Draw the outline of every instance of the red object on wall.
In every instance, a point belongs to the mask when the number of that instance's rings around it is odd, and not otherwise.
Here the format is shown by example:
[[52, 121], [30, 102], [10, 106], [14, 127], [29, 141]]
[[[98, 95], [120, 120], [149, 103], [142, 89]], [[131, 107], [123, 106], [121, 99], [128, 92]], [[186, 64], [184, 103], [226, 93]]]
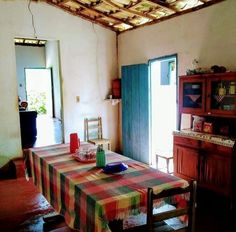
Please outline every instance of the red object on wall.
[[115, 79], [112, 81], [112, 94], [113, 98], [121, 98], [121, 79], [119, 78]]

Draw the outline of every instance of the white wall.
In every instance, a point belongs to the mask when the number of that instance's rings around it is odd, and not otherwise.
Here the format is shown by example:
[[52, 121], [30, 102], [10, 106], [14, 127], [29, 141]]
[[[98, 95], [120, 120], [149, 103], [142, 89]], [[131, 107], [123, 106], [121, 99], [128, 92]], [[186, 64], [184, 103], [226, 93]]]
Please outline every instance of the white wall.
[[[60, 52], [62, 83], [64, 131], [66, 142], [68, 142], [70, 132], [77, 132], [83, 141], [83, 123], [84, 117], [90, 116], [101, 115], [103, 119], [104, 137], [111, 137], [113, 148], [116, 149], [116, 143], [117, 139], [116, 126], [118, 118], [117, 108], [111, 106], [109, 102], [104, 99], [111, 85], [111, 80], [117, 77], [116, 55], [116, 33], [69, 14], [45, 3], [41, 2], [36, 3], [32, 2], [31, 7], [34, 17], [37, 38], [52, 40], [59, 40], [60, 46]], [[17, 93], [16, 69], [14, 37], [33, 37], [34, 35], [30, 13], [27, 6], [28, 1], [24, 0], [17, 0], [13, 1], [0, 1], [0, 76], [0, 106], [1, 110], [0, 119], [0, 168], [8, 159], [21, 155], [21, 149], [19, 119]], [[76, 103], [76, 96], [80, 96], [80, 102]]]
[[45, 68], [45, 48], [43, 47], [35, 47], [21, 46], [17, 45], [16, 47], [15, 45], [16, 52], [15, 50], [16, 56], [16, 67], [18, 86], [18, 94], [21, 98], [21, 100], [26, 100], [26, 87], [25, 72], [25, 68]]
[[147, 63], [149, 59], [160, 57], [177, 53], [178, 55], [178, 74], [181, 75], [185, 74], [187, 69], [192, 68], [192, 61], [195, 59], [199, 60], [199, 66], [208, 68], [215, 64], [222, 65], [231, 70], [236, 70], [236, 28], [235, 24], [236, 20], [236, 0], [228, 0], [192, 13], [173, 18], [163, 22], [120, 34], [118, 38], [119, 44], [119, 64], [120, 66], [124, 65], [142, 63]]
[[61, 82], [60, 72], [59, 53], [59, 48], [58, 41], [48, 41], [46, 44], [46, 67], [52, 69], [53, 84], [54, 104], [55, 117], [59, 119], [62, 119], [61, 114], [62, 114], [61, 91], [61, 86], [60, 82]]

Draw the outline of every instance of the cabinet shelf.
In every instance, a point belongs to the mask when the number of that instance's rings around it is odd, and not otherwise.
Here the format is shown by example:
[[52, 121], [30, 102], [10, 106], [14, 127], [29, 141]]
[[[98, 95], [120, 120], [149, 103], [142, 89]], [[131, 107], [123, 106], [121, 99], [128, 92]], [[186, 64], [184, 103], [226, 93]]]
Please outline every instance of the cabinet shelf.
[[[213, 74], [189, 76], [180, 76], [179, 83], [179, 113], [187, 113], [199, 115], [205, 115], [210, 113], [213, 117], [214, 116], [222, 115], [221, 116], [236, 118], [236, 95], [234, 89], [231, 88], [232, 83], [236, 82], [236, 72], [228, 72], [230, 73]], [[219, 90], [223, 89], [224, 94], [218, 94]], [[224, 86], [224, 88], [221, 87]]]

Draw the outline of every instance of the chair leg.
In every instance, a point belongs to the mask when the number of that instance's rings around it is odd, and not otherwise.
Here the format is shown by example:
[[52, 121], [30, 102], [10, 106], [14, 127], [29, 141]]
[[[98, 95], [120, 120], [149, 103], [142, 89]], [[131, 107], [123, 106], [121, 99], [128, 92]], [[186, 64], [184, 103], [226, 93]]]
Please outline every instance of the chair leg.
[[170, 173], [169, 168], [169, 158], [167, 158], [166, 160], [167, 170], [168, 175]]

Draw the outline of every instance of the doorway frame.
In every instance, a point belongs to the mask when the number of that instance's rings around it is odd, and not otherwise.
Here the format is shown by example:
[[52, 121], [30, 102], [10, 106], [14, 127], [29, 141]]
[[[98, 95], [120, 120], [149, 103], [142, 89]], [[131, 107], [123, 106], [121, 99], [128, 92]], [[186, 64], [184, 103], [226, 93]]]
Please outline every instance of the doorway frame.
[[153, 112], [152, 108], [153, 102], [152, 92], [153, 84], [152, 86], [151, 68], [151, 63], [156, 61], [160, 61], [170, 59], [172, 58], [176, 60], [176, 99], [176, 130], [178, 125], [177, 125], [179, 120], [178, 107], [178, 88], [179, 84], [178, 71], [178, 54], [176, 53], [168, 55], [166, 55], [151, 59], [148, 60], [148, 64], [150, 76], [150, 104], [149, 102], [150, 106], [150, 151], [151, 157], [150, 162], [151, 160], [151, 166], [154, 166], [155, 158], [156, 158], [154, 153], [153, 146], [153, 129], [152, 124]]
[[[60, 107], [61, 105], [60, 114], [61, 128], [61, 140], [63, 144], [65, 141], [64, 126], [65, 128], [64, 121], [64, 113], [63, 94], [64, 96], [62, 82], [61, 60], [60, 41], [59, 39], [55, 39], [53, 40], [45, 38], [42, 40], [49, 41], [53, 41], [57, 42], [58, 46], [57, 45], [58, 52], [58, 56], [57, 54], [58, 60], [58, 69], [59, 77], [60, 89], [59, 87], [60, 95]], [[51, 71], [51, 77], [52, 89], [54, 90], [53, 71], [52, 67], [48, 67], [44, 66], [46, 67], [26, 67], [29, 69], [42, 69], [40, 68], [46, 69], [50, 69]], [[14, 39], [18, 36], [14, 36], [13, 43], [13, 44], [15, 59], [16, 61], [16, 44], [14, 41]], [[54, 92], [52, 92], [52, 104], [54, 107], [55, 102], [53, 101], [55, 100], [54, 96]], [[54, 118], [56, 114], [55, 111], [55, 107], [52, 108], [52, 113]], [[16, 68], [16, 79], [18, 85], [17, 70], [17, 64], [15, 64]], [[15, 95], [19, 96], [18, 91], [18, 87], [16, 90], [17, 94]], [[22, 38], [30, 38], [27, 36], [22, 36]], [[42, 39], [38, 38], [36, 39], [40, 40]], [[27, 96], [26, 92], [25, 94], [25, 96]], [[45, 47], [47, 46], [45, 45], [44, 45]], [[28, 45], [23, 45], [26, 46]], [[46, 56], [45, 59], [46, 61]], [[24, 77], [25, 79], [25, 74]], [[20, 128], [20, 123], [19, 126]], [[26, 91], [26, 87], [25, 90]]]

